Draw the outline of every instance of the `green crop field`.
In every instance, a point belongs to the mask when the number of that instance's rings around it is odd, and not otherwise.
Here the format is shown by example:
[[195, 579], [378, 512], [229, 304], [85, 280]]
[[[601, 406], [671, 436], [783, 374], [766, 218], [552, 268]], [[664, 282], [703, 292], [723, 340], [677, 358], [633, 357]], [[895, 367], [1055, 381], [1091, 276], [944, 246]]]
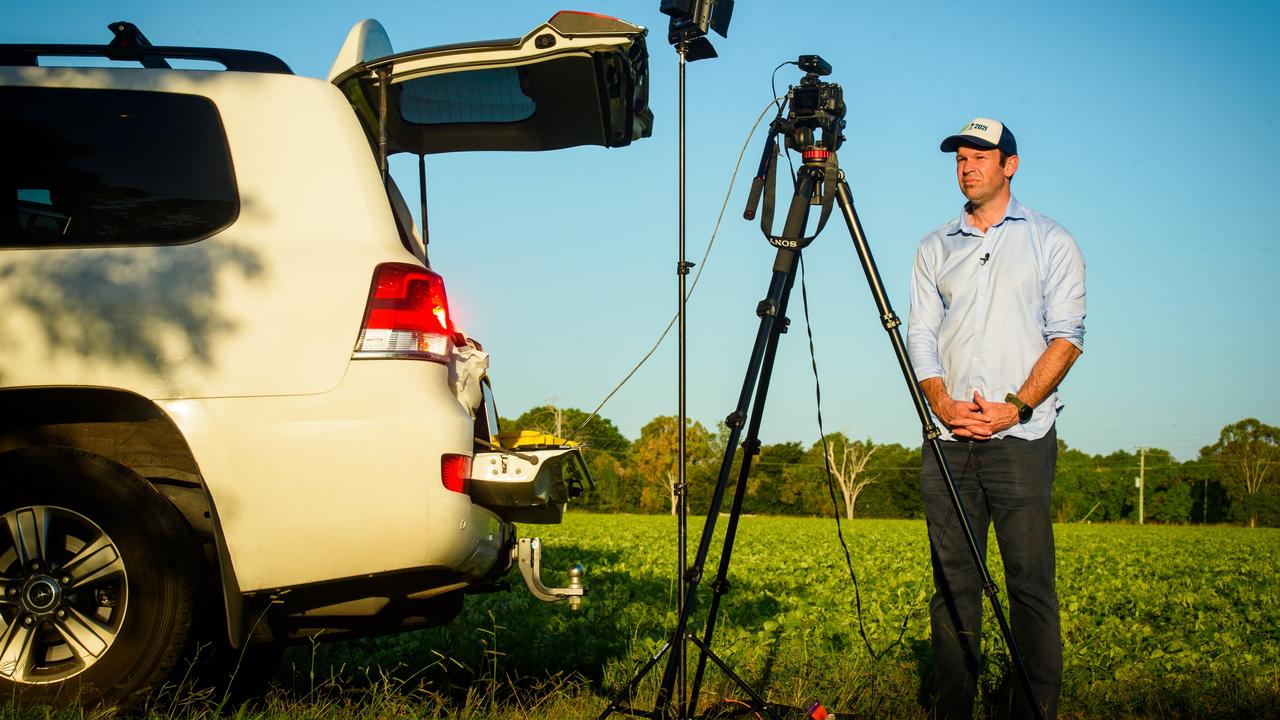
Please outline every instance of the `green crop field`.
[[[544, 539], [546, 583], [562, 582], [561, 570], [574, 561], [584, 564], [590, 595], [581, 613], [535, 601], [524, 590], [472, 597], [462, 617], [449, 626], [393, 636], [296, 648], [290, 652], [274, 693], [261, 705], [241, 709], [241, 717], [467, 717], [594, 718], [665, 640], [675, 622], [675, 519], [667, 516], [577, 515], [563, 525], [536, 529]], [[1222, 527], [1059, 525], [1056, 529], [1066, 668], [1060, 718], [1280, 718], [1280, 530]], [[866, 718], [923, 718], [920, 701], [930, 664], [926, 604], [931, 588], [924, 522], [861, 520], [842, 524], [859, 582], [866, 633], [879, 658], [873, 658], [859, 635], [854, 592], [832, 519], [746, 517], [741, 524], [714, 648], [741, 676], [773, 702], [795, 706], [816, 699], [835, 711]], [[982, 716], [1002, 717], [1011, 677], [1002, 640], [987, 605]], [[211, 716], [212, 700], [173, 693], [151, 704], [154, 716]], [[703, 706], [744, 695], [712, 667], [704, 688]], [[648, 710], [663, 668], [661, 662], [640, 686], [634, 705]], [[720, 547], [717, 539], [702, 587], [707, 598]], [[690, 522], [692, 555], [701, 532], [702, 518]], [[994, 551], [989, 566], [1002, 587], [1002, 569]]]

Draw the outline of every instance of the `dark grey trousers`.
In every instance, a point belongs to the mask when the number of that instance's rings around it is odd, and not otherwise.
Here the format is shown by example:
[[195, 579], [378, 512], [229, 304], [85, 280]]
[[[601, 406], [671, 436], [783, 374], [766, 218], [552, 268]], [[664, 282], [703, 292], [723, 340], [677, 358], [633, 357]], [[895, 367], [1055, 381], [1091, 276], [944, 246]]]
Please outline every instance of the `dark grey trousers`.
[[[941, 445], [985, 560], [989, 524], [994, 526], [1004, 568], [1006, 593], [1001, 596], [1017, 644], [1029, 672], [1035, 693], [1048, 718], [1055, 718], [1062, 673], [1062, 646], [1055, 578], [1055, 553], [1050, 511], [1052, 481], [1057, 453], [1056, 429], [1034, 442], [1011, 437], [983, 442], [944, 441]], [[970, 718], [976, 693], [981, 654], [981, 615], [985, 598], [980, 577], [932, 451], [926, 443], [922, 451], [921, 485], [931, 545], [935, 590], [930, 606], [934, 667], [931, 713], [936, 718]], [[1034, 717], [1017, 676], [1008, 681], [1015, 686], [1013, 717]]]

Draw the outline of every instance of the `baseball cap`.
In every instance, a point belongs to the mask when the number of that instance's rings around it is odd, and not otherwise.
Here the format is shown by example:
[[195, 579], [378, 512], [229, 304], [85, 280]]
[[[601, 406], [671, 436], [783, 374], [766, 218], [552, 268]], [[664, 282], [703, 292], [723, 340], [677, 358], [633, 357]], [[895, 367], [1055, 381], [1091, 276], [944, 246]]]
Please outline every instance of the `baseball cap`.
[[941, 152], [954, 152], [960, 144], [967, 144], [986, 149], [997, 148], [1009, 155], [1017, 155], [1016, 141], [1010, 130], [1001, 122], [988, 118], [974, 118], [962, 128], [957, 134], [949, 136], [941, 142], [940, 147]]

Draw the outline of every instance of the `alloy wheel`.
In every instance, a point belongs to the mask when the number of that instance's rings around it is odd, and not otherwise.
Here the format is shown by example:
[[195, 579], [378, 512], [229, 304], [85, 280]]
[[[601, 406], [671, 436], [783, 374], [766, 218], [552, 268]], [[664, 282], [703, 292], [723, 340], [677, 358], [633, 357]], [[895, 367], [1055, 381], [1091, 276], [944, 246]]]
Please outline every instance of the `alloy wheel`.
[[125, 562], [113, 539], [94, 521], [68, 508], [45, 505], [22, 506], [0, 515], [0, 678], [21, 684], [45, 684], [63, 681], [81, 673], [102, 658], [117, 637], [127, 611], [128, 586]]

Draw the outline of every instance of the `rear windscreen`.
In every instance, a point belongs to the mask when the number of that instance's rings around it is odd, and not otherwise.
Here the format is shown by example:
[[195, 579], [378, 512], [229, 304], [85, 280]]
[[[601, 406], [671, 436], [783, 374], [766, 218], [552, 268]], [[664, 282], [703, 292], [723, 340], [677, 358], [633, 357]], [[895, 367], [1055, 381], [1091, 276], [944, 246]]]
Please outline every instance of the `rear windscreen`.
[[400, 106], [402, 118], [414, 124], [478, 123], [505, 123], [522, 121], [531, 117], [535, 110], [535, 103], [522, 88], [520, 73], [514, 68], [497, 68], [423, 77], [404, 82], [401, 89]]
[[205, 237], [230, 225], [238, 213], [237, 193], [225, 135], [217, 110], [209, 100], [196, 96], [153, 92], [0, 86], [0, 247], [89, 246], [187, 243]]

